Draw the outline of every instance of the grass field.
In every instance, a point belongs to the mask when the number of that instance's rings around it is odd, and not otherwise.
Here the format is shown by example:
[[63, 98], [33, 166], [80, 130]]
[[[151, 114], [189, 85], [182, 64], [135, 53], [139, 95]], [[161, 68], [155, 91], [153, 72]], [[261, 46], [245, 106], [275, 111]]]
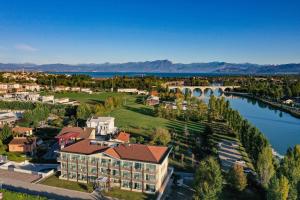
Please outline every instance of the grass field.
[[112, 188], [110, 191], [106, 192], [103, 193], [104, 196], [108, 196], [120, 199], [131, 200], [146, 200], [155, 199], [155, 196], [139, 192], [134, 192], [130, 191], [122, 190], [118, 188]]
[[40, 182], [40, 184], [42, 184], [57, 187], [73, 190], [84, 192], [91, 192], [93, 191], [93, 187], [91, 184], [79, 183], [71, 181], [63, 180], [59, 179], [59, 175], [57, 174], [55, 175], [53, 175]]
[[[95, 105], [95, 104], [104, 102], [107, 97], [114, 96], [122, 96], [124, 100], [124, 105], [120, 108], [113, 109], [110, 113], [106, 114], [115, 118], [116, 126], [131, 133], [134, 135], [141, 135], [146, 137], [151, 135], [157, 127], [165, 128], [170, 130], [174, 128], [178, 131], [183, 131], [184, 127], [184, 122], [171, 120], [166, 119], [153, 116], [153, 107], [142, 104], [137, 102], [139, 98], [135, 95], [131, 95], [122, 93], [110, 92], [104, 92], [91, 94], [83, 93], [68, 92], [64, 93], [55, 93], [55, 98], [60, 98], [67, 97], [73, 100], [77, 100], [77, 101], [91, 104]], [[198, 131], [202, 129], [202, 125], [195, 123], [188, 123], [187, 126], [192, 131]]]
[[0, 189], [0, 193], [2, 193], [3, 197], [1, 200], [17, 200], [15, 199], [20, 200], [45, 200], [48, 198], [38, 196], [23, 194], [25, 193], [14, 192], [6, 190]]

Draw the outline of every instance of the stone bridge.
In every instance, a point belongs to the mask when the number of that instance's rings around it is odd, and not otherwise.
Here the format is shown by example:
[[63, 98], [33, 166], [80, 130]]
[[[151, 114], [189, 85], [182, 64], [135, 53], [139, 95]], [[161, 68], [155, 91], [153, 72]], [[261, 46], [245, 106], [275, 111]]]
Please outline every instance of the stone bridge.
[[212, 93], [216, 90], [220, 90], [222, 93], [227, 90], [231, 90], [235, 88], [239, 88], [241, 86], [168, 86], [168, 89], [171, 90], [177, 90], [177, 89], [181, 91], [181, 92], [185, 92], [186, 90], [190, 90], [192, 95], [193, 95], [194, 91], [196, 91], [196, 90], [201, 92], [201, 96], [204, 96], [205, 92], [206, 91], [211, 90], [212, 92]]

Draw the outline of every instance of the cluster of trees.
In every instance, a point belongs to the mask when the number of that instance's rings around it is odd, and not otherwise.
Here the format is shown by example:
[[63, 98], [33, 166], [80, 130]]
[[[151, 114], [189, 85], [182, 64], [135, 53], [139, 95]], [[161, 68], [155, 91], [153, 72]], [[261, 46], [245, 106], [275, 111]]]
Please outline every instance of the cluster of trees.
[[[300, 145], [296, 145], [293, 149], [289, 148], [284, 158], [280, 164], [273, 177], [269, 184], [268, 191], [269, 199], [285, 199], [295, 200], [300, 198]], [[277, 196], [277, 198], [272, 197]]]
[[270, 77], [268, 78], [259, 78], [261, 79], [254, 78], [250, 78], [245, 81], [241, 83], [241, 88], [237, 88], [236, 90], [238, 91], [245, 92], [252, 94], [256, 96], [264, 97], [276, 100], [278, 100], [283, 97], [291, 98], [300, 96], [300, 79], [298, 78], [284, 77], [276, 77], [274, 78]]
[[[156, 107], [155, 108], [154, 112], [156, 116], [163, 118], [170, 119], [177, 119], [185, 121], [190, 121], [188, 120], [195, 121], [201, 121], [205, 119], [206, 119], [207, 113], [207, 105], [202, 101], [195, 98], [192, 98], [188, 100], [184, 104], [183, 101], [179, 99], [176, 99], [176, 109], [174, 109], [172, 105], [168, 105], [163, 103]], [[182, 108], [185, 107], [185, 109]]]
[[156, 129], [154, 134], [152, 134], [151, 142], [150, 142], [151, 144], [160, 145], [166, 146], [171, 140], [171, 136], [168, 130], [162, 128], [158, 128]]
[[252, 159], [255, 164], [257, 164], [259, 155], [263, 152], [263, 149], [269, 147], [269, 143], [265, 137], [257, 128], [253, 126], [239, 114], [239, 112], [235, 110], [230, 107], [230, 102], [226, 101], [224, 97], [220, 98], [216, 98], [212, 95], [209, 100], [208, 107], [208, 119], [213, 120], [219, 119], [220, 120], [225, 120], [229, 126], [237, 135], [244, 147], [245, 147], [246, 151]]
[[223, 178], [219, 163], [218, 162], [214, 157], [207, 157], [207, 158], [201, 161], [197, 170], [196, 170], [194, 182], [194, 186], [195, 192], [194, 199], [199, 200], [211, 200], [218, 199], [222, 191], [223, 185]]
[[0, 101], [0, 109], [4, 109], [19, 110], [30, 110], [34, 109], [35, 105], [35, 103], [29, 102], [13, 101]]
[[36, 105], [34, 109], [25, 111], [23, 115], [23, 121], [29, 125], [27, 126], [35, 127], [35, 128], [39, 126], [40, 122], [43, 121], [47, 120], [48, 117], [50, 113], [50, 111], [48, 107], [46, 105], [38, 103]]
[[7, 124], [5, 124], [2, 129], [0, 133], [0, 152], [4, 151], [5, 149], [4, 145], [7, 144], [8, 144], [12, 137], [12, 132], [10, 128]]
[[102, 116], [108, 112], [112, 111], [114, 109], [119, 107], [123, 105], [124, 100], [123, 97], [119, 96], [111, 96], [105, 99], [104, 103], [102, 103], [94, 105], [90, 105], [85, 103], [82, 103], [77, 107], [76, 112], [76, 117], [79, 121], [79, 123], [84, 123], [85, 119], [86, 120], [93, 115], [94, 116]]
[[52, 75], [48, 74], [46, 77], [44, 74], [40, 74], [37, 79], [37, 84], [43, 85], [54, 86], [59, 86], [59, 85], [75, 87], [88, 87], [92, 85], [93, 85], [93, 81], [91, 77], [87, 75], [81, 75], [75, 74], [70, 76], [62, 75]]

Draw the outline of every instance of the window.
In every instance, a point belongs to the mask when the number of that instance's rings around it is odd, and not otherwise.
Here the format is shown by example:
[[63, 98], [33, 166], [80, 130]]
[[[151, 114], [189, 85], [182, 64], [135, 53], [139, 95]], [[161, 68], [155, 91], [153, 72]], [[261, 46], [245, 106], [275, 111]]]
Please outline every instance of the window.
[[147, 174], [146, 173], [145, 180], [150, 181], [155, 181], [155, 175]]
[[92, 167], [89, 169], [90, 173], [95, 174], [97, 174], [97, 170], [96, 167]]
[[91, 164], [92, 164], [96, 165], [98, 161], [98, 159], [94, 157], [91, 157], [90, 160]]
[[152, 164], [146, 164], [146, 170], [150, 172], [155, 172], [156, 168], [156, 166]]
[[130, 168], [134, 165], [133, 164], [132, 162], [124, 161], [123, 162], [123, 167], [126, 168]]
[[120, 165], [120, 161], [117, 160], [113, 160], [112, 162], [112, 166], [117, 167], [121, 166]]
[[137, 180], [141, 180], [142, 178], [142, 174], [140, 173], [134, 173], [134, 179]]
[[135, 182], [133, 185], [133, 189], [140, 190], [142, 190], [142, 184], [140, 183]]
[[150, 184], [146, 184], [146, 191], [151, 192], [155, 192], [155, 185]]
[[128, 181], [124, 180], [123, 182], [122, 180], [122, 187], [127, 188], [131, 188], [131, 183]]
[[112, 175], [115, 176], [119, 176], [119, 171], [117, 170], [112, 170]]
[[130, 172], [126, 171], [123, 171], [122, 173], [124, 178], [130, 178], [131, 176]]
[[109, 160], [105, 159], [101, 159], [101, 165], [104, 166], [108, 166], [108, 164]]
[[134, 168], [137, 170], [142, 170], [143, 164], [138, 162], [135, 162], [135, 164]]

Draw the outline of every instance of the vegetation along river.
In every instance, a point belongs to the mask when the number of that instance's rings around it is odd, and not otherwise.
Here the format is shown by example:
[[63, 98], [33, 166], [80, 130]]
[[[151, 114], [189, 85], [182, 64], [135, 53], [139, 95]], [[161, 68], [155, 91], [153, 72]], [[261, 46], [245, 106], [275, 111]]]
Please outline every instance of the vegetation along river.
[[[280, 110], [259, 101], [243, 97], [233, 96], [224, 96], [230, 103], [233, 108], [239, 111], [242, 116], [258, 128], [267, 138], [273, 147], [279, 154], [284, 155], [289, 147], [293, 147], [297, 144], [300, 144], [300, 119], [293, 116], [288, 113], [280, 111]], [[218, 92], [213, 92], [218, 96]], [[199, 94], [194, 94], [195, 96], [199, 96]], [[206, 102], [208, 98], [206, 93]]]

